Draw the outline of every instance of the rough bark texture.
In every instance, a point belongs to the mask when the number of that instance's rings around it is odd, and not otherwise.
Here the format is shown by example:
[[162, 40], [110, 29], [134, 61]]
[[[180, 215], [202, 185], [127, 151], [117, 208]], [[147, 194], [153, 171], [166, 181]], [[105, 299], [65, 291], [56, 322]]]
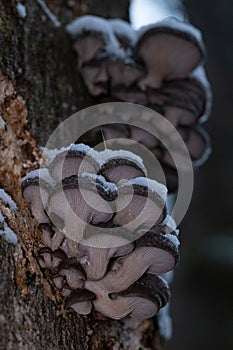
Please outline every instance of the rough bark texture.
[[0, 200], [0, 209], [7, 223], [20, 239], [16, 246], [6, 243], [0, 236], [0, 350], [27, 349], [135, 349], [162, 349], [156, 322], [146, 321], [140, 324], [130, 321], [97, 321], [94, 314], [89, 317], [82, 317], [71, 311], [65, 311], [62, 304], [50, 283], [41, 272], [35, 258], [35, 253], [40, 245], [40, 233], [36, 228], [28, 206], [22, 198], [20, 188], [21, 177], [27, 172], [38, 167], [41, 162], [41, 153], [38, 145], [44, 145], [49, 135], [60, 122], [76, 111], [99, 102], [88, 95], [76, 70], [76, 60], [68, 37], [63, 26], [76, 16], [85, 13], [106, 16], [127, 18], [128, 0], [120, 0], [113, 2], [108, 0], [64, 1], [46, 1], [62, 23], [62, 27], [56, 28], [35, 0], [28, 0], [23, 2], [27, 10], [27, 18], [21, 19], [16, 12], [16, 0], [1, 0], [0, 5], [0, 153], [0, 186], [9, 193], [18, 205], [18, 213], [13, 213], [7, 204]]

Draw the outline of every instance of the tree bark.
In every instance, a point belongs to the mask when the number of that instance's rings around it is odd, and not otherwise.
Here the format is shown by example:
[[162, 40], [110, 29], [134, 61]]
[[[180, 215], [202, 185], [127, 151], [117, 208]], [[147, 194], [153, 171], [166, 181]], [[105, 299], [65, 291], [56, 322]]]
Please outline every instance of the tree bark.
[[93, 14], [105, 17], [119, 17], [128, 19], [128, 0], [120, 0], [113, 2], [106, 0], [46, 1], [63, 25], [57, 29], [37, 1], [27, 0], [23, 2], [27, 11], [27, 18], [20, 18], [16, 10], [17, 0], [0, 0], [0, 155], [0, 187], [12, 196], [18, 207], [17, 212], [12, 212], [5, 201], [0, 198], [0, 210], [7, 224], [18, 235], [18, 243], [14, 245], [8, 243], [0, 236], [0, 350], [55, 349], [162, 349], [161, 341], [156, 321], [147, 320], [139, 324], [128, 320], [118, 321], [97, 320], [94, 315], [82, 317], [71, 311], [64, 310], [62, 303], [49, 281], [41, 271], [34, 256], [40, 245], [40, 234], [32, 217], [28, 206], [22, 198], [20, 187], [21, 177], [41, 164], [41, 152], [39, 146], [43, 146], [52, 132], [59, 123], [75, 112], [99, 102], [89, 95], [77, 72], [76, 61], [68, 35], [65, 33], [64, 26], [76, 16], [83, 14]]

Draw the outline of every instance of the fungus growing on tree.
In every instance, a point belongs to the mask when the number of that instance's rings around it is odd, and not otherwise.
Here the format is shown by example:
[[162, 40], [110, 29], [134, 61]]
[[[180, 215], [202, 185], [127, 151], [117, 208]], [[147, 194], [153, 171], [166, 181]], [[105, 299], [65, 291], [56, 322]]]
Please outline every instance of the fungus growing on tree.
[[[128, 151], [116, 151], [108, 150], [97, 152], [83, 145], [72, 145], [64, 151], [54, 152], [48, 170], [30, 172], [22, 182], [22, 189], [25, 199], [29, 201], [36, 220], [38, 221], [44, 247], [40, 248], [37, 254], [38, 264], [50, 279], [63, 300], [65, 308], [70, 308], [82, 315], [88, 315], [93, 309], [100, 312], [106, 317], [119, 319], [129, 316], [140, 320], [151, 317], [167, 302], [168, 296], [167, 286], [157, 275], [173, 269], [178, 259], [178, 240], [168, 227], [160, 224], [165, 220], [167, 191], [165, 186], [147, 177], [147, 171], [140, 157]], [[43, 201], [39, 195], [41, 188], [46, 189]], [[88, 172], [96, 170], [99, 174]], [[47, 179], [46, 186], [43, 182]]]

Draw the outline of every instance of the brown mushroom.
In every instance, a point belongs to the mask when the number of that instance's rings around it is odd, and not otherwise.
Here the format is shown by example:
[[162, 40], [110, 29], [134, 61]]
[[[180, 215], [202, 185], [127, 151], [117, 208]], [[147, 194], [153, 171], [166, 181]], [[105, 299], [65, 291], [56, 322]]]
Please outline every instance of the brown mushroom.
[[200, 34], [200, 32], [189, 24], [181, 22], [174, 18], [166, 18], [165, 20], [149, 26], [143, 27], [139, 33], [139, 37], [136, 46], [136, 52], [146, 65], [147, 71], [147, 75], [139, 81], [139, 85], [143, 91], [148, 87], [159, 88], [162, 84], [163, 80], [168, 80], [186, 77], [202, 60], [204, 55], [203, 43]]

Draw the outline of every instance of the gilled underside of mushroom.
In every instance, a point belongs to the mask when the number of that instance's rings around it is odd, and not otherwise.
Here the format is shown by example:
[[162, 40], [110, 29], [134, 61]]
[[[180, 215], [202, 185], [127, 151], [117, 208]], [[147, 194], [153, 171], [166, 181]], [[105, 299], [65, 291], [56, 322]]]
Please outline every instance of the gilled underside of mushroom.
[[[176, 244], [173, 236], [169, 235], [171, 231], [163, 222], [166, 215], [166, 188], [154, 180], [147, 178], [147, 171], [139, 157], [128, 151], [119, 152], [107, 150], [100, 152], [89, 150], [88, 161], [84, 161], [82, 171], [77, 175], [70, 175], [69, 168], [72, 174], [80, 169], [80, 155], [68, 151], [68, 161], [61, 151], [51, 162], [48, 172], [45, 168], [40, 180], [37, 173], [35, 181], [33, 172], [28, 174], [22, 183], [23, 194], [26, 200], [30, 202], [32, 210], [38, 223], [44, 245], [37, 253], [38, 262], [42, 270], [46, 270], [54, 287], [64, 299], [65, 308], [70, 308], [82, 315], [90, 314], [95, 309], [105, 316], [115, 319], [119, 319], [129, 316], [140, 320], [151, 317], [167, 302], [168, 296], [167, 286], [156, 275], [173, 269], [178, 259], [178, 238]], [[40, 188], [39, 183], [45, 188], [43, 173], [46, 173], [46, 199], [43, 203], [38, 195]], [[129, 221], [138, 217], [144, 209], [142, 225], [130, 226]], [[95, 164], [98, 174], [89, 173], [91, 154], [95, 154]], [[83, 149], [83, 145], [71, 145], [70, 150]], [[60, 163], [64, 167], [62, 172], [58, 170]], [[55, 175], [59, 173], [62, 177], [61, 180]], [[33, 191], [36, 183], [36, 195]], [[30, 186], [34, 186], [31, 193]], [[40, 209], [34, 211], [35, 207]], [[123, 210], [127, 211], [122, 215]]]
[[[190, 24], [182, 22], [174, 18], [167, 18], [162, 21], [143, 27], [137, 32], [130, 27], [129, 23], [119, 20], [106, 20], [99, 18], [103, 23], [107, 34], [111, 32], [120, 49], [116, 49], [115, 45], [111, 45], [105, 40], [104, 50], [93, 53], [92, 57], [79, 67], [85, 83], [91, 95], [98, 96], [102, 95], [104, 102], [111, 101], [130, 102], [146, 106], [162, 114], [178, 131], [182, 128], [187, 128], [191, 138], [187, 143], [194, 166], [201, 165], [210, 153], [209, 143], [194, 130], [199, 122], [206, 120], [210, 111], [211, 99], [210, 88], [204, 70], [203, 65], [205, 50], [201, 34], [198, 30]], [[158, 141], [152, 138], [150, 133], [132, 126], [127, 135], [123, 132], [122, 138], [134, 140], [148, 147], [164, 165], [170, 167], [171, 163], [161, 150]], [[87, 51], [89, 47], [88, 34], [93, 40], [93, 26], [96, 20], [95, 16], [92, 26], [91, 20], [87, 18], [85, 30], [82, 24], [85, 20], [85, 16], [75, 20], [76, 26], [70, 34], [74, 40], [80, 37], [80, 32], [86, 39]], [[86, 142], [92, 146], [103, 140], [96, 135], [97, 130], [88, 132], [85, 138], [78, 140]], [[104, 136], [110, 145], [113, 138], [119, 137], [119, 132], [105, 126], [103, 130]], [[168, 182], [169, 189], [173, 189], [178, 180], [173, 176], [170, 186]], [[169, 170], [167, 177], [167, 182], [174, 172]], [[106, 39], [102, 29], [101, 35]], [[98, 39], [93, 48], [99, 43]]]

